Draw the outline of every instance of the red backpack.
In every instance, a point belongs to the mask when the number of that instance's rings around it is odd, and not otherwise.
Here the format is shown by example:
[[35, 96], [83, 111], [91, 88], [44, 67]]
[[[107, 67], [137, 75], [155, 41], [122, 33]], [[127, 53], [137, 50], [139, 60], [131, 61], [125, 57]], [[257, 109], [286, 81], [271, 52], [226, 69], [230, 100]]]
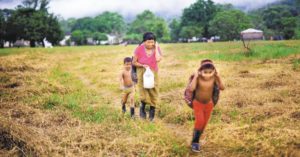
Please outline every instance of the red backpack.
[[[194, 76], [195, 75], [191, 75], [189, 79], [188, 83], [184, 92], [184, 99], [189, 107], [192, 108], [193, 108], [193, 106], [192, 102], [195, 96], [195, 91], [196, 90], [192, 91], [188, 88], [190, 88], [191, 81], [193, 80]], [[218, 84], [217, 86], [216, 81], [214, 84], [213, 93], [212, 97], [214, 105], [216, 105], [218, 103], [220, 90], [219, 89]]]

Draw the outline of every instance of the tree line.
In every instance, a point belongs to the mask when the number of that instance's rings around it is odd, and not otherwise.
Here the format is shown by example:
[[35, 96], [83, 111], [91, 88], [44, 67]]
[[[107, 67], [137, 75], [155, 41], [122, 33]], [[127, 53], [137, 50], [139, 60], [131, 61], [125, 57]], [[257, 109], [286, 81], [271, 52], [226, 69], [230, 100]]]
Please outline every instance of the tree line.
[[43, 43], [43, 39], [45, 38], [49, 41], [54, 44], [58, 44], [59, 41], [64, 38], [64, 34], [61, 28], [57, 16], [48, 12], [48, 8], [49, 0], [23, 0], [21, 5], [18, 5], [16, 9], [6, 9], [0, 10], [0, 47], [3, 47], [5, 41], [9, 41], [10, 45], [20, 39], [22, 39], [30, 41], [30, 46], [35, 47], [37, 43]]
[[186, 42], [193, 37], [202, 38], [209, 38], [215, 36], [219, 36], [221, 40], [225, 41], [232, 40], [239, 40], [241, 31], [250, 27], [263, 30], [266, 38], [295, 39], [300, 39], [300, 4], [299, 0], [288, 0], [271, 4], [265, 7], [246, 13], [236, 8], [231, 4], [216, 4], [210, 0], [197, 0], [195, 3], [184, 9], [180, 18], [176, 18], [169, 21], [157, 16], [149, 10], [147, 10], [137, 15], [133, 21], [128, 24], [120, 14], [111, 12], [105, 12], [93, 18], [87, 17], [76, 19], [72, 18], [67, 20], [61, 20], [62, 29], [66, 32], [71, 32], [73, 41], [76, 41], [77, 43], [84, 44], [87, 37], [97, 40], [104, 40], [106, 39], [104, 34], [114, 34], [123, 37], [124, 40], [133, 43], [139, 43], [141, 40], [141, 34], [147, 31], [150, 31], [155, 33], [161, 42]]
[[60, 23], [64, 32], [71, 34], [72, 38], [71, 39], [76, 42], [79, 46], [87, 43], [87, 38], [91, 38], [94, 40], [107, 40], [106, 34], [110, 34], [124, 39], [126, 41], [132, 43], [136, 43], [140, 42], [141, 38], [141, 34], [147, 31], [150, 31], [155, 33], [160, 41], [166, 42], [170, 41], [170, 37], [168, 25], [166, 21], [162, 18], [156, 16], [155, 14], [148, 10], [147, 10], [142, 13], [136, 16], [135, 20], [130, 23], [126, 23], [123, 17], [119, 14], [115, 12], [105, 12], [92, 18], [93, 17], [86, 17], [77, 19], [71, 18], [67, 20], [60, 20]]
[[14, 10], [5, 9], [0, 11], [0, 45], [3, 46], [4, 41], [8, 41], [12, 43], [19, 39], [29, 40], [31, 46], [35, 46], [35, 42], [41, 42], [45, 36], [50, 43], [57, 44], [63, 38], [64, 34], [70, 33], [72, 41], [79, 45], [87, 44], [88, 38], [98, 41], [107, 40], [107, 34], [113, 35], [120, 38], [130, 43], [139, 43], [141, 40], [141, 34], [148, 31], [154, 32], [157, 36], [160, 42], [186, 42], [193, 37], [202, 38], [209, 38], [215, 36], [219, 36], [221, 40], [225, 41], [232, 40], [239, 40], [241, 31], [250, 27], [263, 30], [266, 38], [281, 39], [300, 39], [300, 0], [291, 0], [281, 1], [247, 13], [240, 10], [229, 4], [217, 4], [210, 0], [198, 0], [185, 9], [180, 17], [167, 21], [148, 10], [138, 14], [132, 22], [126, 22], [122, 15], [115, 12], [104, 12], [94, 17], [86, 17], [77, 19], [71, 18], [66, 20], [60, 19], [56, 16], [48, 12], [47, 8], [50, 0], [25, 0]]

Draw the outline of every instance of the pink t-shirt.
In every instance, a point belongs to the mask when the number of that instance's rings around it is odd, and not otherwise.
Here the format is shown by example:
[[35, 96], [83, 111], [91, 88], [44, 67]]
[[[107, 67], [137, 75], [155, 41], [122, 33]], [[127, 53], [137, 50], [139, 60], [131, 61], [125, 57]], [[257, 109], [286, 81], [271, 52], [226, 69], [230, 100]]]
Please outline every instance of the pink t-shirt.
[[[155, 52], [155, 48], [153, 51], [151, 55], [149, 56], [147, 56], [145, 46], [143, 43], [142, 45], [138, 46], [135, 51], [134, 53], [137, 57], [137, 61], [141, 64], [144, 64], [149, 66], [152, 70], [157, 71], [158, 71], [157, 60], [156, 62]], [[161, 55], [161, 50], [159, 46], [158, 45], [158, 50]]]

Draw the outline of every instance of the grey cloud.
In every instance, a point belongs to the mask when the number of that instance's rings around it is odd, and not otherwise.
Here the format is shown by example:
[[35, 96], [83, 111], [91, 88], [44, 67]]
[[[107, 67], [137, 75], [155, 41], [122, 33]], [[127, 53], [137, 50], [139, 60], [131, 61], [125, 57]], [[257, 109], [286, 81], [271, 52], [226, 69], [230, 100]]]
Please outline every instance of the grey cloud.
[[[183, 9], [187, 7], [197, 0], [153, 0], [149, 1], [139, 0], [52, 0], [50, 3], [50, 12], [61, 15], [63, 18], [76, 17], [93, 16], [99, 14], [104, 11], [113, 11], [121, 13], [124, 17], [133, 16], [141, 12], [146, 9], [148, 9], [156, 13], [161, 14], [165, 16], [180, 16]], [[249, 10], [260, 7], [278, 0], [217, 0], [213, 0], [214, 2], [219, 3], [231, 3], [236, 6], [242, 8]], [[0, 8], [13, 8], [20, 4], [21, 4], [21, 0], [0, 0]]]

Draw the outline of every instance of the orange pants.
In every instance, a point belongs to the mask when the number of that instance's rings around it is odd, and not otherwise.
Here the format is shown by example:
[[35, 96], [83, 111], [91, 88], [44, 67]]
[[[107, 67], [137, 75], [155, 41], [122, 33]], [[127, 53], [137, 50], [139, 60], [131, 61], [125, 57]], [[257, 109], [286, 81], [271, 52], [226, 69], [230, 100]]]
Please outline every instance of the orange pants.
[[193, 100], [193, 107], [195, 119], [195, 122], [194, 129], [200, 131], [204, 131], [205, 127], [207, 124], [214, 106], [212, 101], [206, 104], [204, 104], [196, 100]]

